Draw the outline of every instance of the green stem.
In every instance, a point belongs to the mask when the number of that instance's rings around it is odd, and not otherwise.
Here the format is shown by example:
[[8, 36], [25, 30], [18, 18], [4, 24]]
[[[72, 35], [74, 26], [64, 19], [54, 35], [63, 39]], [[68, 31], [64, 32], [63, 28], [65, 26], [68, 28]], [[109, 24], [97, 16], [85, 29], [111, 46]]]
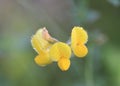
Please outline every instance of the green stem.
[[91, 54], [92, 54], [91, 52], [85, 60], [85, 81], [86, 85], [84, 86], [94, 86], [93, 72], [93, 58]]

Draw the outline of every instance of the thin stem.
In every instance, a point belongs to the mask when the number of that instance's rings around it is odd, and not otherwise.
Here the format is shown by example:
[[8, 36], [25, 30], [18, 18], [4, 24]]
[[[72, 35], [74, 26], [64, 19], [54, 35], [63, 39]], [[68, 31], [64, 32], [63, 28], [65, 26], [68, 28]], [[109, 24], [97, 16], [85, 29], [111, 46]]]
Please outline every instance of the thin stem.
[[[89, 54], [87, 59], [86, 57], [85, 64], [85, 81], [86, 85], [84, 86], [94, 86], [94, 82], [93, 73], [93, 57], [92, 52], [90, 52], [90, 54]], [[93, 50], [89, 50], [91, 51]]]

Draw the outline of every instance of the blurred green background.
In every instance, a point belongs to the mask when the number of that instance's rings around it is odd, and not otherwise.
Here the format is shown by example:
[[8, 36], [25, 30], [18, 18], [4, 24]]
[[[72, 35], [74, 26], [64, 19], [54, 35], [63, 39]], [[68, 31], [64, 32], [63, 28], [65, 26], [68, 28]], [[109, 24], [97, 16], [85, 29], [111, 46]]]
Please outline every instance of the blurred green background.
[[[120, 0], [0, 0], [0, 86], [120, 86], [120, 28]], [[51, 64], [45, 67], [40, 67], [34, 62], [34, 58], [37, 54], [33, 49], [31, 45], [31, 36], [39, 29], [37, 28], [46, 27], [51, 35], [61, 41], [65, 42], [69, 40], [72, 27], [77, 26], [78, 25], [84, 27], [87, 31], [89, 35], [89, 40], [87, 44], [89, 49], [89, 53], [84, 59], [74, 58], [76, 56], [72, 56], [71, 61], [71, 66], [69, 70], [65, 72], [63, 72], [57, 67], [56, 63]]]

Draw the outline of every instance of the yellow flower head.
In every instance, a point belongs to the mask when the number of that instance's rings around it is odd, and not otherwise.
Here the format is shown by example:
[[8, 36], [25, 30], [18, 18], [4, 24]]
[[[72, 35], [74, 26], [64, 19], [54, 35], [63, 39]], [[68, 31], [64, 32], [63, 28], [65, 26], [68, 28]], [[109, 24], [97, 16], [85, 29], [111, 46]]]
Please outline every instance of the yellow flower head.
[[88, 50], [86, 46], [85, 45], [86, 41], [87, 43], [88, 37], [87, 32], [81, 27], [75, 27], [72, 29], [71, 38], [71, 46], [73, 51], [76, 56], [80, 57], [84, 57], [88, 52]]
[[44, 66], [49, 64], [53, 62], [57, 62], [58, 67], [63, 71], [67, 71], [69, 69], [71, 62], [70, 64], [71, 50], [72, 47], [72, 49], [74, 54], [78, 57], [83, 57], [87, 55], [88, 51], [88, 50], [85, 44], [87, 42], [88, 38], [87, 32], [81, 27], [75, 27], [72, 29], [71, 38], [71, 48], [69, 46], [68, 44], [61, 42], [60, 42], [54, 38], [51, 37], [48, 32], [46, 28], [42, 28], [38, 30], [35, 34], [35, 35], [32, 36], [31, 42], [33, 47], [36, 51], [39, 54], [35, 57], [34, 61], [35, 59], [36, 64], [41, 65], [39, 66]]

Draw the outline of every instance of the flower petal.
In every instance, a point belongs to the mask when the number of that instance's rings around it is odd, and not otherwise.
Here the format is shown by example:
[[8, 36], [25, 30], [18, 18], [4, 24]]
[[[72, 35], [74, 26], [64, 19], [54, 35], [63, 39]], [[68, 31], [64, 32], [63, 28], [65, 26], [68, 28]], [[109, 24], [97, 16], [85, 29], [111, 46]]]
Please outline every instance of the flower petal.
[[41, 54], [35, 57], [35, 59], [34, 59], [37, 64], [41, 66], [44, 66], [51, 63], [52, 62], [51, 59], [50, 59], [48, 54], [46, 53], [42, 54]]
[[66, 58], [60, 58], [58, 62], [58, 67], [63, 71], [65, 71], [69, 69], [70, 65], [70, 59]]
[[57, 61], [62, 57], [66, 58], [70, 58], [71, 54], [71, 50], [69, 46], [66, 44], [62, 42], [58, 42], [54, 44], [50, 49], [50, 56], [53, 61]]
[[78, 45], [74, 45], [72, 49], [74, 53], [77, 57], [83, 57], [87, 55], [88, 51], [87, 47], [85, 45], [81, 44], [76, 44]]
[[39, 29], [36, 33], [35, 35], [37, 40], [38, 40], [40, 44], [42, 49], [46, 49], [50, 47], [51, 45], [44, 37], [44, 32], [45, 28], [41, 28], [43, 29]]
[[87, 42], [88, 38], [87, 32], [81, 27], [75, 27], [72, 29], [71, 38], [72, 44], [80, 43], [85, 44]]
[[31, 42], [33, 47], [36, 51], [38, 54], [44, 51], [42, 49], [41, 46], [41, 45], [38, 39], [38, 36], [37, 38], [35, 34], [32, 38]]

